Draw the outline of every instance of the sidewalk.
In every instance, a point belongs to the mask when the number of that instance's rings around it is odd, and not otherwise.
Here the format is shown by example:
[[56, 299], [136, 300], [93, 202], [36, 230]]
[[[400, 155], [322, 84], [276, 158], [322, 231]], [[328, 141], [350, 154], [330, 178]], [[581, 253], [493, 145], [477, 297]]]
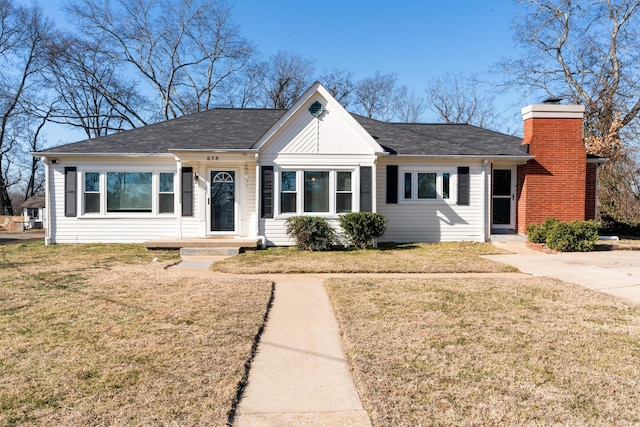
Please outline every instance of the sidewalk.
[[370, 426], [369, 418], [362, 405], [356, 389], [343, 351], [337, 322], [321, 279], [307, 276], [299, 279], [293, 277], [276, 281], [274, 302], [249, 375], [248, 384], [240, 403], [234, 425], [239, 426]]

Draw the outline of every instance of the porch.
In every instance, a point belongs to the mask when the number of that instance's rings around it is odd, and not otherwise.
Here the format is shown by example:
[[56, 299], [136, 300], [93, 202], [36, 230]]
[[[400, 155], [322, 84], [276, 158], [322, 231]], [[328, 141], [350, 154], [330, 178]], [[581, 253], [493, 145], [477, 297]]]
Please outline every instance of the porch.
[[261, 247], [261, 240], [256, 238], [216, 237], [210, 237], [206, 238], [187, 238], [183, 239], [167, 238], [163, 238], [155, 239], [144, 242], [144, 246], [148, 249], [167, 249], [181, 250], [185, 248], [200, 248], [204, 249], [209, 248], [234, 249], [238, 249], [238, 253], [248, 250], [255, 250]]

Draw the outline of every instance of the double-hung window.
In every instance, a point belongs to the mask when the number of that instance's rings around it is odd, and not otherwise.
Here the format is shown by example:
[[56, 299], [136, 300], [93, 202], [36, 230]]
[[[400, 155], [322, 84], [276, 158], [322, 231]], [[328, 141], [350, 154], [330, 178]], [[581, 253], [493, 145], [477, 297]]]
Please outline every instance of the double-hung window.
[[159, 185], [158, 208], [158, 213], [174, 213], [174, 173], [159, 173]]
[[450, 172], [432, 171], [407, 171], [403, 173], [404, 180], [403, 195], [404, 200], [408, 201], [413, 200], [432, 200], [441, 199], [448, 200], [451, 196], [451, 178], [452, 174]]
[[84, 190], [84, 213], [100, 213], [101, 198], [100, 197], [100, 172], [86, 172], [84, 175], [85, 179]]
[[352, 173], [348, 171], [337, 171], [336, 197], [336, 212], [341, 213], [352, 212]]
[[280, 184], [281, 188], [280, 197], [280, 208], [281, 213], [296, 213], [297, 209], [297, 187], [296, 183], [297, 181], [296, 177], [297, 173], [296, 171], [282, 171]]
[[353, 211], [353, 172], [336, 170], [282, 170], [279, 175], [279, 205], [281, 214], [335, 214]]

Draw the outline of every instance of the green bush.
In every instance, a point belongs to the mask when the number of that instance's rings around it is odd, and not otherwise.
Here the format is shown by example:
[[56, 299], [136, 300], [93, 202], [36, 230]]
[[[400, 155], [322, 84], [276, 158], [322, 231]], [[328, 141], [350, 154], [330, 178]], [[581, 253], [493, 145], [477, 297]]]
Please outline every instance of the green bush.
[[531, 242], [540, 243], [545, 243], [548, 248], [566, 252], [573, 251], [591, 251], [598, 239], [598, 225], [593, 221], [574, 221], [570, 223], [564, 223], [552, 218], [547, 218], [543, 224], [534, 224], [527, 226], [528, 237]]
[[550, 230], [557, 225], [560, 221], [552, 217], [548, 217], [543, 224], [531, 224], [526, 227], [528, 238], [531, 242], [536, 243], [546, 243], [547, 236]]
[[298, 249], [310, 251], [319, 250], [329, 250], [334, 243], [335, 237], [335, 232], [328, 222], [323, 217], [309, 216], [294, 216], [286, 220], [287, 229], [286, 230], [287, 234], [295, 240]]
[[383, 236], [386, 230], [387, 220], [383, 215], [377, 213], [367, 212], [353, 212], [339, 216], [339, 223], [343, 230], [345, 236], [350, 243], [359, 248], [364, 248], [375, 239]]

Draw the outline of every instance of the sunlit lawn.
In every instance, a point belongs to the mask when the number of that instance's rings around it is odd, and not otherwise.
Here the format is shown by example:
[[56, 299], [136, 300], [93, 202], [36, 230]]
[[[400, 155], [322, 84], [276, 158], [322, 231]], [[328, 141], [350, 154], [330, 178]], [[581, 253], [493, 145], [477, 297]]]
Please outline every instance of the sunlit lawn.
[[[271, 283], [263, 280], [234, 280], [214, 281], [203, 278], [185, 278], [162, 268], [178, 259], [172, 253], [149, 253], [140, 245], [62, 245], [45, 247], [41, 242], [0, 246], [0, 425], [224, 425], [233, 406], [238, 387], [244, 380], [246, 361], [250, 358], [255, 337], [261, 327], [271, 293]], [[161, 262], [150, 262], [156, 256]]]

